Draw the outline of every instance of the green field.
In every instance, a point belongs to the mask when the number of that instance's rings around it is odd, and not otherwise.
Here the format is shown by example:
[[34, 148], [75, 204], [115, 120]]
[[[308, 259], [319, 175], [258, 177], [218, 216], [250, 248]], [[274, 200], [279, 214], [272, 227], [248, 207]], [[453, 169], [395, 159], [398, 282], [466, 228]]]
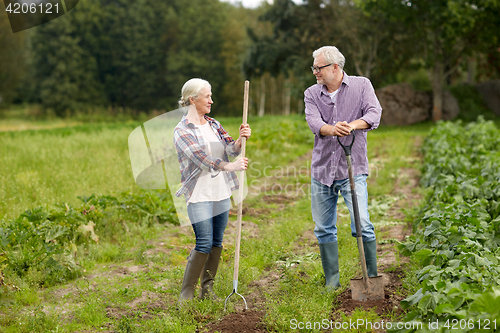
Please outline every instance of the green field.
[[[224, 317], [223, 303], [195, 300], [185, 307], [177, 308], [176, 302], [180, 289], [186, 256], [194, 245], [194, 236], [191, 229], [176, 226], [168, 196], [160, 191], [144, 191], [135, 186], [129, 163], [127, 140], [129, 133], [141, 123], [117, 123], [113, 124], [86, 124], [72, 127], [0, 133], [2, 155], [1, 228], [18, 228], [18, 233], [33, 234], [29, 244], [48, 256], [43, 262], [30, 247], [13, 241], [22, 236], [12, 234], [3, 240], [5, 251], [0, 257], [5, 284], [0, 290], [0, 332], [194, 332]], [[245, 208], [239, 292], [265, 312], [263, 320], [268, 331], [277, 332], [292, 331], [289, 320], [312, 321], [319, 318], [328, 318], [335, 307], [335, 300], [348, 284], [349, 279], [359, 273], [356, 244], [350, 233], [345, 205], [340, 207], [339, 233], [341, 252], [341, 282], [344, 288], [334, 293], [321, 293], [324, 279], [314, 234], [307, 191], [310, 177], [302, 173], [283, 175], [283, 170], [307, 170], [309, 163], [304, 154], [311, 150], [313, 137], [302, 116], [249, 118], [253, 133], [246, 150], [253, 167], [248, 172], [249, 181], [255, 185], [278, 184], [282, 190], [290, 184], [291, 194], [263, 188], [246, 199]], [[432, 125], [424, 124], [403, 128], [383, 127], [368, 134], [371, 171], [369, 181], [372, 220], [385, 223], [398, 220], [386, 213], [399, 196], [396, 188], [405, 184], [400, 170], [420, 167], [417, 148]], [[229, 226], [226, 234], [225, 247], [215, 289], [221, 297], [231, 292], [234, 251], [234, 228]], [[240, 118], [221, 118], [221, 122], [231, 135], [236, 133]], [[414, 202], [400, 208], [405, 217], [398, 217], [411, 221], [416, 212]], [[98, 243], [79, 229], [82, 224], [87, 226], [95, 222], [94, 232], [100, 238]], [[375, 312], [358, 311], [352, 317], [377, 319]], [[233, 313], [240, 305], [233, 301], [228, 310]], [[415, 291], [412, 286], [406, 285], [401, 294]]]

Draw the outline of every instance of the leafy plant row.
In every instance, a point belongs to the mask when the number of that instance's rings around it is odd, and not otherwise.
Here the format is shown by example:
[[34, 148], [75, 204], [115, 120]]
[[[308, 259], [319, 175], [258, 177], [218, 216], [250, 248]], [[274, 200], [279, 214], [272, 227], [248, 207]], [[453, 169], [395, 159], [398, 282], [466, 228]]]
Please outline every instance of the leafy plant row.
[[24, 277], [29, 272], [36, 271], [43, 275], [42, 282], [48, 284], [61, 281], [77, 275], [82, 269], [77, 260], [79, 255], [78, 246], [92, 242], [99, 243], [99, 236], [106, 236], [118, 230], [123, 231], [123, 222], [129, 222], [149, 225], [153, 222], [179, 224], [168, 191], [141, 191], [136, 193], [124, 192], [116, 196], [106, 195], [92, 195], [88, 197], [78, 197], [82, 202], [81, 207], [73, 207], [67, 204], [61, 204], [53, 208], [40, 207], [26, 211], [14, 219], [0, 223], [0, 280], [4, 273]]
[[416, 272], [421, 288], [413, 295], [403, 301], [402, 305], [410, 310], [406, 317], [406, 321], [416, 321], [424, 323], [424, 329], [413, 328], [404, 331], [409, 332], [420, 331], [445, 332], [500, 331], [500, 134], [494, 123], [479, 118], [477, 122], [464, 125], [459, 122], [442, 122], [433, 128], [423, 144], [424, 160], [421, 185], [430, 189], [421, 211], [420, 217], [414, 224], [414, 235], [405, 243], [400, 245], [400, 249], [407, 255], [411, 254], [415, 260], [423, 267]]

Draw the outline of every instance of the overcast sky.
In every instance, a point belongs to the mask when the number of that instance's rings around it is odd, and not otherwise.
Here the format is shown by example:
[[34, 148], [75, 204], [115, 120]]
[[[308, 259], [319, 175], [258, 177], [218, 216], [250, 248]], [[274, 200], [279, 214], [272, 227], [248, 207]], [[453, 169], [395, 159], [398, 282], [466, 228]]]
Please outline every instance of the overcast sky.
[[[261, 3], [262, 1], [266, 1], [271, 4], [273, 3], [273, 0], [221, 0], [219, 1], [232, 3], [234, 4], [238, 3], [242, 3], [243, 6], [247, 8], [254, 8], [258, 7]], [[294, 2], [299, 3], [303, 2], [301, 1], [303, 0], [294, 0]]]

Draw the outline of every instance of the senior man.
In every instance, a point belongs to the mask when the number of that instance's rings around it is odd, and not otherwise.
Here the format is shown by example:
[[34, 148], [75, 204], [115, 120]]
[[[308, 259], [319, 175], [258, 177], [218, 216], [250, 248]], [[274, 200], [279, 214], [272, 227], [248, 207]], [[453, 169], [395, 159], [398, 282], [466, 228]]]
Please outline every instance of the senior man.
[[[343, 70], [346, 59], [335, 46], [324, 46], [313, 52], [314, 63], [311, 70], [316, 77], [317, 83], [307, 89], [304, 93], [306, 119], [311, 130], [315, 135], [315, 139], [311, 167], [311, 202], [312, 214], [315, 225], [314, 233], [319, 243], [321, 258], [326, 281], [326, 287], [335, 289], [340, 288], [337, 233], [337, 208], [338, 192], [342, 195], [350, 212], [352, 236], [356, 237], [356, 232], [346, 157], [336, 138], [348, 136], [352, 131], [356, 131], [356, 139], [352, 148], [352, 156], [353, 172], [361, 223], [363, 245], [365, 253], [368, 276], [372, 277], [377, 275], [376, 239], [373, 225], [370, 220], [368, 210], [368, 196], [366, 179], [369, 173], [367, 153], [367, 132], [377, 128], [381, 117], [382, 109], [369, 79], [357, 76], [349, 76]], [[351, 138], [345, 138], [349, 143]]]

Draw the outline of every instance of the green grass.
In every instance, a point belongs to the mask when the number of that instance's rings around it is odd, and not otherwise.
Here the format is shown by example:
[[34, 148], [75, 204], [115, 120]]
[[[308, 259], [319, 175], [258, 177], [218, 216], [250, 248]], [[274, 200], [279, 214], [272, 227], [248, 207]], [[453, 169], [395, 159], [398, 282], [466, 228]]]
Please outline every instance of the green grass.
[[[80, 204], [79, 196], [89, 196], [93, 194], [106, 194], [137, 189], [134, 183], [128, 151], [128, 137], [134, 128], [141, 124], [132, 122], [123, 124], [90, 124], [47, 130], [34, 130], [11, 132], [0, 132], [0, 181], [3, 185], [0, 189], [0, 219], [12, 219], [25, 210], [40, 206], [45, 206], [63, 202], [73, 205]], [[251, 171], [247, 174], [250, 180], [256, 176], [267, 166], [285, 165], [296, 157], [304, 153], [309, 149], [312, 136], [304, 126], [300, 117], [268, 117], [249, 119], [250, 124], [260, 130], [248, 143], [248, 157], [252, 160]], [[225, 118], [220, 120], [228, 132], [237, 138], [241, 118]], [[286, 150], [293, 145], [293, 151]], [[275, 137], [277, 129], [280, 135]]]
[[0, 189], [0, 215], [7, 219], [13, 218], [25, 210], [40, 206], [52, 205], [56, 203], [65, 202], [75, 206], [81, 202], [76, 196], [88, 196], [93, 193], [102, 194], [133, 189], [134, 183], [129, 161], [127, 145], [127, 137], [136, 125], [126, 124], [124, 125], [89, 125], [58, 129], [0, 133], [0, 180], [3, 185]]
[[[117, 332], [192, 332], [224, 316], [223, 304], [205, 300], [194, 300], [184, 307], [176, 307], [187, 254], [194, 245], [194, 235], [182, 228], [163, 224], [144, 225], [127, 222], [127, 227], [116, 224], [113, 234], [103, 238], [100, 244], [90, 243], [79, 247], [80, 263], [85, 270], [82, 277], [43, 289], [36, 287], [37, 276], [8, 281], [22, 289], [17, 292], [4, 292], [13, 299], [8, 308], [0, 306], [0, 332], [66, 332], [107, 330]], [[49, 205], [59, 202], [77, 203], [77, 196], [99, 193], [107, 194], [135, 188], [128, 158], [127, 137], [138, 123], [121, 124], [93, 124], [61, 129], [0, 133], [1, 178], [5, 186], [0, 193], [0, 201], [10, 200], [0, 208], [6, 218], [17, 216], [20, 212], [38, 205]], [[302, 236], [314, 228], [310, 210], [310, 200], [306, 190], [305, 195], [284, 203], [264, 201], [265, 192], [246, 200], [245, 206], [259, 213], [245, 215], [245, 220], [256, 224], [257, 238], [248, 230], [243, 231], [238, 291], [247, 297], [258, 291], [253, 282], [277, 275], [276, 283], [261, 290], [266, 312], [265, 322], [269, 331], [290, 332], [290, 320], [311, 321], [330, 317], [335, 298], [342, 291], [323, 293], [324, 280], [318, 248], [303, 241]], [[270, 173], [283, 171], [297, 158], [312, 148], [312, 136], [302, 116], [251, 118], [249, 122], [253, 129], [253, 138], [248, 142], [247, 153], [254, 165], [248, 173], [249, 180], [262, 180], [265, 170]], [[426, 134], [430, 123], [402, 128], [383, 127], [368, 134], [369, 156], [372, 167], [369, 182], [369, 194], [376, 212], [371, 217], [375, 221], [385, 218], [384, 202], [395, 196], [394, 187], [400, 168], [419, 167], [419, 162], [408, 158], [415, 154], [414, 141]], [[339, 236], [341, 284], [347, 286], [350, 278], [359, 273], [356, 242], [351, 236], [345, 203], [340, 204]], [[226, 237], [225, 248], [214, 289], [222, 297], [232, 292], [234, 246]], [[307, 190], [310, 179], [297, 173], [294, 177], [270, 180], [284, 186], [299, 183]], [[229, 133], [235, 135], [240, 122], [239, 118], [218, 118]], [[359, 311], [354, 314], [355, 318], [374, 318], [374, 313]], [[229, 312], [238, 304], [234, 298], [229, 305]], [[307, 169], [307, 160], [294, 167]], [[135, 306], [133, 301], [142, 297], [146, 301]], [[300, 262], [297, 266], [287, 263]]]

